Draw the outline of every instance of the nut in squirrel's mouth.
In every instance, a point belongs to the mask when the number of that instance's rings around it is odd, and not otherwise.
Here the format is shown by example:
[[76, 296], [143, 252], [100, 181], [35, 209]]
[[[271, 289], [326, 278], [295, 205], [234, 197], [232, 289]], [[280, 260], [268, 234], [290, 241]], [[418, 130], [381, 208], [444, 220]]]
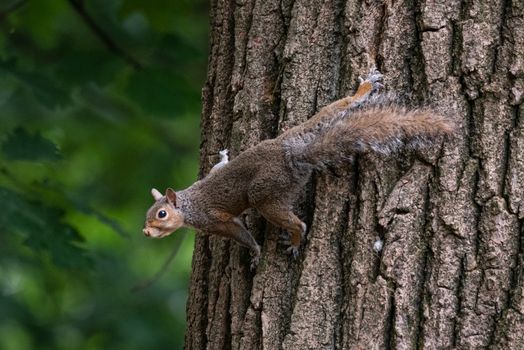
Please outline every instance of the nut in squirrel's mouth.
[[151, 227], [147, 227], [142, 230], [145, 236], [152, 238], [162, 238], [170, 234], [172, 233], [168, 231], [165, 231], [163, 232], [158, 229]]
[[151, 235], [150, 230], [148, 228], [144, 228], [142, 231], [145, 236], [150, 237]]

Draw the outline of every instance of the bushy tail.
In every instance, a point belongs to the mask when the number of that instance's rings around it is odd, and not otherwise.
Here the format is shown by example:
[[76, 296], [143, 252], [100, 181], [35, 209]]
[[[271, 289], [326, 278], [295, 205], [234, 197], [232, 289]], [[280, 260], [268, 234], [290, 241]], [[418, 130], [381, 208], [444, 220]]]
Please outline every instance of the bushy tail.
[[354, 154], [370, 152], [375, 152], [383, 154], [389, 154], [396, 151], [402, 147], [414, 148], [427, 147], [442, 139], [442, 136], [453, 134], [455, 128], [454, 124], [448, 119], [428, 110], [409, 110], [403, 107], [390, 105], [370, 107], [354, 111], [354, 112], [330, 126], [328, 130], [318, 136], [305, 148], [301, 158], [305, 162], [319, 166], [351, 160]]

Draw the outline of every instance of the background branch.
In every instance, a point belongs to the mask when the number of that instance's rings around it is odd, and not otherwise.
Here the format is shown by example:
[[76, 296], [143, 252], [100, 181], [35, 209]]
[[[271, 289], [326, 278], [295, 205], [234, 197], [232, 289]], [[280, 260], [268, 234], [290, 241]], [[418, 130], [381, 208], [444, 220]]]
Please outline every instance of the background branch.
[[13, 3], [5, 9], [0, 11], [0, 21], [2, 21], [6, 16], [24, 6], [27, 2], [26, 0], [21, 0]]
[[88, 13], [85, 8], [83, 1], [79, 0], [69, 0], [69, 2], [73, 8], [87, 25], [102, 42], [109, 50], [122, 59], [128, 64], [132, 66], [133, 68], [138, 69], [142, 69], [142, 64], [139, 62], [127, 52], [119, 46], [103, 28], [97, 24], [94, 20]]
[[141, 291], [149, 287], [157, 281], [162, 277], [162, 275], [166, 273], [171, 263], [176, 256], [183, 241], [186, 235], [185, 232], [180, 232], [182, 233], [176, 235], [176, 240], [175, 238], [174, 246], [172, 251], [162, 266], [153, 277], [138, 284], [132, 287], [130, 290], [133, 293]]

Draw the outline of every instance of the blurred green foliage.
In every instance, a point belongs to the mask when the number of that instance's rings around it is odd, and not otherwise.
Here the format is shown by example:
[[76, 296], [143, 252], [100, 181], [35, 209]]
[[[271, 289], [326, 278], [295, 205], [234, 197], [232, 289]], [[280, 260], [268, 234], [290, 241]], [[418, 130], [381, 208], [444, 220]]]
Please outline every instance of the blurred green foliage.
[[[150, 1], [134, 0], [0, 0], [0, 349], [161, 349], [182, 348], [185, 324], [185, 304], [194, 235], [181, 232], [162, 240], [146, 239], [141, 232], [146, 209], [152, 204], [149, 188], [186, 187], [197, 177], [200, 96], [207, 56], [208, 3], [201, 0]], [[151, 286], [134, 292], [129, 289], [151, 277], [159, 270], [177, 244], [182, 246], [166, 273]]]

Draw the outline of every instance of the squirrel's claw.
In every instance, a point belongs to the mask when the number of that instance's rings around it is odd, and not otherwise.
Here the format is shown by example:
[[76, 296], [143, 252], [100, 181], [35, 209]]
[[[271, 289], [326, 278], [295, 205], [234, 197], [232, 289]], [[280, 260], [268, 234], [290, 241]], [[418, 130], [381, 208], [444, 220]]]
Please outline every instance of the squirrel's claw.
[[278, 243], [282, 245], [288, 246], [291, 245], [291, 239], [290, 235], [286, 232], [282, 232], [279, 236]]
[[[298, 245], [294, 245], [297, 243], [293, 243], [291, 239], [291, 235], [287, 232], [282, 232], [279, 236], [279, 243], [286, 246], [289, 246], [286, 250], [287, 253], [291, 255], [296, 259], [298, 257], [299, 253], [299, 249], [300, 243]], [[306, 235], [307, 227], [305, 223], [301, 222], [302, 230], [300, 233], [301, 237], [300, 236], [300, 241], [302, 241]]]
[[253, 271], [255, 270], [259, 263], [260, 262], [261, 252], [260, 246], [257, 244], [251, 251], [251, 256], [252, 256], [250, 264], [250, 270]]
[[290, 240], [291, 238], [289, 234], [285, 232], [282, 232], [279, 236], [278, 243], [282, 245], [288, 246], [291, 245], [291, 241]]
[[290, 239], [290, 235], [286, 232], [284, 231], [279, 234], [279, 239], [284, 240], [288, 240]]
[[381, 74], [379, 70], [374, 67], [372, 68], [371, 68], [368, 74], [365, 78], [359, 77], [360, 82], [361, 84], [365, 81], [369, 81], [372, 85], [372, 91], [374, 92], [384, 88], [384, 86], [381, 82], [383, 79], [383, 74]]
[[[284, 232], [282, 232], [279, 236], [279, 238], [278, 243], [285, 246], [289, 246], [286, 249], [286, 253], [293, 256], [293, 258], [297, 258], [299, 254], [299, 248], [298, 246], [294, 246], [292, 242], [291, 241], [291, 237], [288, 233]], [[302, 238], [304, 236], [303, 232], [302, 234]]]
[[286, 252], [291, 255], [292, 255], [295, 260], [298, 257], [299, 253], [299, 248], [295, 246], [292, 245], [286, 249]]
[[260, 262], [260, 255], [256, 255], [251, 258], [250, 266], [250, 270], [253, 271], [255, 270]]
[[383, 78], [383, 74], [381, 74], [379, 70], [375, 67], [372, 67], [369, 72], [365, 80], [367, 80], [373, 83], [374, 82], [381, 81]]

